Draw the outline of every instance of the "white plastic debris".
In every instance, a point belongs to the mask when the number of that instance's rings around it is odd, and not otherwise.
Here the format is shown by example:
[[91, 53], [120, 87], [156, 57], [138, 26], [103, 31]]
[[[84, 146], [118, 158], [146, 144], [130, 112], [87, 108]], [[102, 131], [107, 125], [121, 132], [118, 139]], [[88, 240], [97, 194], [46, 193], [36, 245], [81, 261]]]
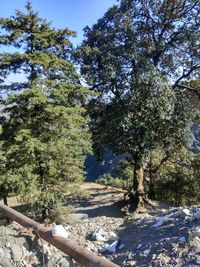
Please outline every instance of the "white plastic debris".
[[138, 244], [137, 249], [139, 250], [142, 246], [142, 244]]
[[59, 225], [53, 224], [52, 229], [52, 236], [58, 236], [66, 238], [70, 235], [69, 234], [66, 230], [63, 225]]
[[174, 214], [173, 213], [168, 215], [167, 215], [161, 218], [155, 223], [150, 227], [152, 227], [156, 228], [162, 226], [164, 223], [165, 222], [173, 221], [173, 218], [171, 218]]
[[132, 260], [130, 261], [128, 261], [126, 262], [127, 266], [136, 266], [137, 262]]
[[185, 208], [186, 209], [182, 209], [183, 214], [187, 216], [191, 216], [190, 210]]
[[102, 229], [101, 228], [97, 230], [92, 234], [92, 240], [99, 241], [107, 241], [108, 239], [107, 233]]
[[110, 244], [105, 244], [105, 246], [100, 249], [101, 254], [102, 253], [107, 252], [114, 253], [121, 249], [125, 246], [121, 241], [122, 240], [117, 240], [113, 242], [113, 243], [109, 245]]
[[165, 217], [162, 218], [156, 222], [156, 223], [151, 226], [151, 227], [155, 227], [156, 228], [162, 225], [163, 225], [163, 223], [165, 219]]
[[192, 220], [192, 221], [196, 219], [200, 219], [200, 210], [199, 210], [193, 215]]
[[153, 254], [152, 257], [153, 260], [155, 260], [157, 256], [156, 254]]
[[150, 254], [151, 249], [148, 249], [144, 250], [143, 254], [144, 256], [148, 256], [149, 252]]

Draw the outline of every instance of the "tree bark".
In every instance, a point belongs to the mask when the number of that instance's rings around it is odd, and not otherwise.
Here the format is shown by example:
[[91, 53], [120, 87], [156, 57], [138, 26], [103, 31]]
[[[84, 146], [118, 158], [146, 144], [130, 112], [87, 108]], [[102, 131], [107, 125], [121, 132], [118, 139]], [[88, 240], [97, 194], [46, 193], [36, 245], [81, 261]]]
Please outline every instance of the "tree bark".
[[151, 199], [155, 199], [155, 189], [154, 184], [155, 186], [154, 180], [155, 182], [154, 175], [155, 175], [150, 169], [149, 171], [149, 180], [150, 178], [149, 186], [149, 190], [148, 197]]
[[144, 210], [147, 206], [152, 208], [153, 206], [151, 202], [148, 199], [145, 193], [144, 186], [144, 170], [142, 162], [140, 159], [136, 159], [138, 160], [135, 160], [135, 164], [133, 174], [133, 189], [130, 195], [130, 203], [131, 209], [132, 209], [137, 213], [143, 212]]
[[4, 205], [8, 206], [7, 196], [4, 192], [3, 199]]
[[135, 192], [139, 194], [139, 195], [144, 194], [144, 187], [143, 183], [144, 179], [144, 172], [142, 164], [139, 160], [135, 162], [134, 175], [134, 181], [133, 188]]

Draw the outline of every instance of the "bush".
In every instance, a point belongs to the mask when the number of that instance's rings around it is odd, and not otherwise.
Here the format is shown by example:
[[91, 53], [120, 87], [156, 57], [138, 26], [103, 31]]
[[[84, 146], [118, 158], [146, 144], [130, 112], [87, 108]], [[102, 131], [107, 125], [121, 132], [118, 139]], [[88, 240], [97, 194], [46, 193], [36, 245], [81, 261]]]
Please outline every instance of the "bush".
[[196, 176], [192, 169], [193, 168], [188, 168], [180, 166], [174, 169], [174, 171], [170, 171], [165, 173], [164, 177], [162, 177], [162, 180], [159, 180], [156, 185], [156, 195], [158, 200], [165, 201], [177, 206], [184, 205], [194, 205], [199, 203], [200, 201], [200, 194], [199, 190], [200, 186], [200, 181], [199, 177]]
[[124, 187], [124, 183], [123, 179], [121, 179], [117, 177], [113, 177], [109, 174], [104, 174], [104, 175], [99, 177], [96, 181], [98, 183], [106, 186], [110, 186], [119, 188], [123, 188]]
[[68, 222], [69, 219], [71, 214], [75, 211], [75, 207], [72, 205], [70, 205], [64, 206], [59, 205], [57, 206], [52, 210], [50, 214], [49, 219], [52, 223], [60, 224], [64, 224]]

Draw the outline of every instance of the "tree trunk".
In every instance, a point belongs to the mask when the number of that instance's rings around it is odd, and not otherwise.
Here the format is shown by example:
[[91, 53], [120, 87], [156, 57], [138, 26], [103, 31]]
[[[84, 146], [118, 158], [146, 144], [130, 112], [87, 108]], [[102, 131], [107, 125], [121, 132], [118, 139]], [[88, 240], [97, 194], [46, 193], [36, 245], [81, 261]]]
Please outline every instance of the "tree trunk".
[[149, 171], [149, 179], [150, 177], [149, 190], [148, 197], [151, 199], [155, 199], [155, 189], [154, 184], [155, 186], [154, 180], [155, 182], [154, 175], [150, 169]]
[[134, 173], [133, 188], [135, 192], [139, 195], [144, 195], [144, 187], [143, 183], [144, 179], [144, 172], [143, 167], [140, 161], [136, 162], [135, 161]]
[[151, 207], [153, 206], [149, 201], [146, 195], [145, 196], [144, 185], [144, 171], [142, 162], [138, 159], [139, 160], [135, 160], [135, 164], [133, 174], [133, 190], [131, 194], [130, 195], [130, 202], [131, 208], [132, 208], [138, 213], [139, 213], [144, 211], [145, 207], [149, 206]]
[[7, 196], [4, 192], [3, 199], [4, 205], [8, 206]]

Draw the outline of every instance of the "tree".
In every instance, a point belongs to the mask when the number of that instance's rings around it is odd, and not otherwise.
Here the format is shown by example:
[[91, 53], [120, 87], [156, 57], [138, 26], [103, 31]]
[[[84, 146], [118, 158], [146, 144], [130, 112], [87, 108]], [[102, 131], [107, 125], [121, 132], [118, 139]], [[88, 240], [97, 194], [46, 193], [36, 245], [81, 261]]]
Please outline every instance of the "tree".
[[86, 153], [90, 150], [90, 142], [84, 105], [85, 99], [90, 91], [81, 85], [79, 76], [71, 60], [72, 45], [68, 38], [76, 34], [68, 29], [55, 29], [35, 12], [29, 2], [26, 5], [26, 13], [16, 10], [16, 15], [10, 18], [1, 18], [0, 23], [2, 35], [0, 39], [2, 44], [6, 46], [14, 46], [19, 52], [1, 54], [0, 70], [5, 82], [10, 73], [22, 73], [25, 77], [22, 82], [1, 85], [2, 90], [7, 93], [3, 98], [4, 112], [7, 116], [1, 116], [3, 131], [1, 136], [2, 148], [5, 160], [5, 165], [1, 172], [1, 181], [9, 182], [8, 177], [12, 177], [16, 184], [19, 192], [28, 203], [35, 204], [42, 208], [44, 218], [51, 203], [62, 199], [63, 194], [66, 190], [64, 182], [70, 183], [81, 181], [84, 177], [83, 165]]
[[199, 193], [200, 184], [199, 173], [199, 154], [195, 154], [188, 151], [188, 157], [184, 159], [184, 158], [174, 161], [169, 161], [164, 163], [158, 171], [161, 178], [157, 180], [155, 185], [157, 194], [157, 198], [158, 200], [170, 202], [171, 204], [179, 206], [180, 205], [194, 205], [198, 204], [200, 200]]
[[148, 188], [148, 195], [150, 199], [156, 199], [156, 185], [157, 181], [163, 178], [162, 174], [163, 173], [159, 170], [164, 169], [167, 164], [174, 166], [178, 164], [180, 165], [184, 165], [184, 162], [188, 160], [190, 157], [190, 153], [186, 147], [185, 146], [184, 141], [180, 146], [180, 142], [178, 145], [176, 142], [172, 142], [170, 146], [165, 150], [161, 147], [158, 146], [156, 149], [150, 151], [148, 159], [145, 170], [145, 180], [147, 184]]
[[182, 96], [186, 86], [181, 81], [196, 75], [200, 67], [199, 54], [199, 28], [200, 24], [199, 17], [200, 8], [197, 1], [175, 0], [134, 1], [122, 0], [119, 4], [110, 8], [98, 22], [90, 28], [85, 27], [85, 39], [77, 53], [81, 67], [81, 72], [93, 90], [100, 94], [96, 99], [91, 100], [89, 111], [91, 118], [91, 126], [96, 154], [101, 154], [102, 146], [106, 144], [117, 154], [126, 154], [134, 166], [134, 180], [132, 197], [139, 211], [148, 201], [145, 196], [143, 180], [144, 165], [147, 160], [149, 152], [153, 149], [160, 147], [164, 150], [164, 154], [168, 153], [170, 147], [176, 143], [181, 146], [186, 144], [186, 139], [189, 116], [189, 102]]

